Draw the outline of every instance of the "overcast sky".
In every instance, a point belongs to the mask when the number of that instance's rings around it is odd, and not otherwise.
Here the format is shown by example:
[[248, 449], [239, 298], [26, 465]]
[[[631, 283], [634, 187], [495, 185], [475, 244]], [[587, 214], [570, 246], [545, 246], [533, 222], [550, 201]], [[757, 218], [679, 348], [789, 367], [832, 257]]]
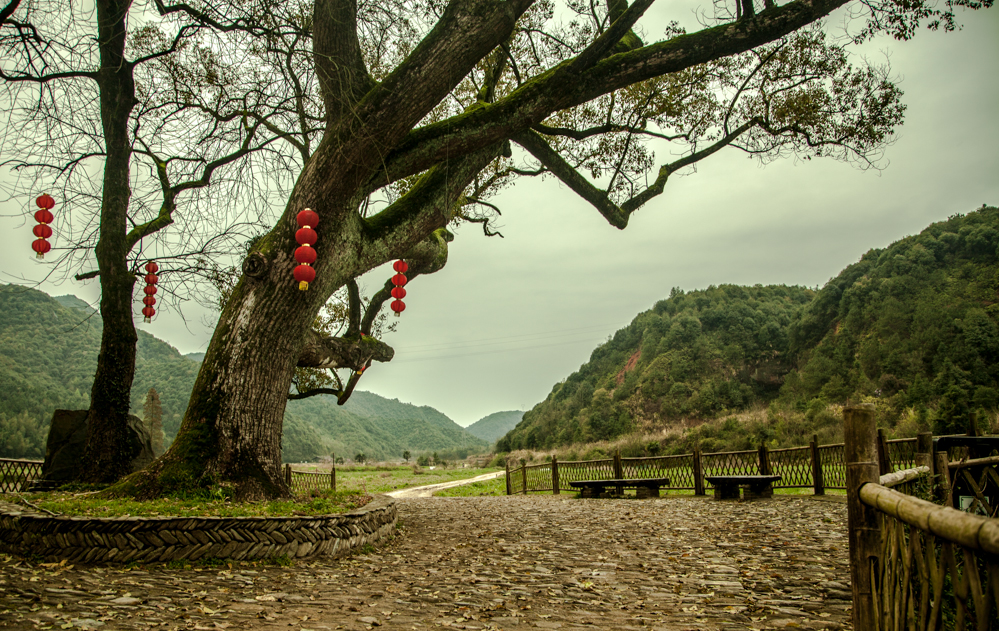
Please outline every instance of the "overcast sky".
[[[762, 167], [737, 151], [722, 152], [701, 163], [693, 175], [671, 179], [664, 193], [635, 214], [624, 232], [612, 227], [593, 209], [555, 181], [523, 181], [494, 200], [502, 209], [502, 238], [484, 238], [478, 225], [462, 228], [451, 246], [448, 267], [407, 286], [406, 310], [387, 342], [396, 347], [396, 360], [373, 366], [362, 378], [359, 389], [440, 410], [463, 426], [495, 411], [530, 408], [546, 397], [553, 385], [584, 364], [596, 346], [676, 287], [689, 290], [725, 283], [822, 285], [872, 247], [882, 247], [951, 215], [999, 203], [999, 9], [960, 15], [965, 30], [949, 34], [920, 31], [910, 43], [879, 40], [862, 51], [877, 60], [887, 52], [909, 108], [898, 141], [886, 151], [887, 166], [881, 173], [827, 160], [805, 162], [783, 161]], [[45, 272], [30, 252], [31, 223], [3, 216], [0, 220], [0, 259], [7, 282], [26, 283], [16, 277], [41, 280]], [[191, 303], [185, 324], [176, 313], [161, 313], [152, 324], [136, 324], [186, 353], [206, 349], [213, 317]], [[658, 0], [640, 24], [653, 40], [671, 18], [695, 29], [691, 4]], [[97, 304], [97, 282], [39, 286], [52, 295], [71, 293]], [[369, 291], [380, 286], [392, 271], [385, 265], [362, 278]]]

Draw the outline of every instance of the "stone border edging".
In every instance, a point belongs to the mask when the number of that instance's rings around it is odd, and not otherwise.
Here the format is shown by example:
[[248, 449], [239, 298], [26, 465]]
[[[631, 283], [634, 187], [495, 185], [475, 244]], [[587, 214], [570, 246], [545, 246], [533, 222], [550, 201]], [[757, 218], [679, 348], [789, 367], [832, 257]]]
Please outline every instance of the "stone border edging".
[[93, 518], [42, 514], [16, 505], [0, 503], [0, 552], [22, 556], [36, 554], [47, 560], [64, 560], [76, 563], [93, 563], [164, 562], [176, 560], [195, 560], [212, 557], [246, 560], [285, 556], [293, 558], [319, 555], [344, 556], [352, 550], [385, 538], [394, 531], [397, 521], [397, 507], [394, 499], [380, 494], [362, 508], [343, 514], [319, 516], [265, 517], [144, 517]]

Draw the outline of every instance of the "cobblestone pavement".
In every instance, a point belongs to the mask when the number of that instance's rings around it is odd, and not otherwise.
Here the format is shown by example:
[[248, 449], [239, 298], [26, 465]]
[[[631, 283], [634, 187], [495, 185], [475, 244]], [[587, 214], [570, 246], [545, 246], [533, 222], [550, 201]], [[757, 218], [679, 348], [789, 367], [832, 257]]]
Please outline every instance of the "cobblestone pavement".
[[675, 497], [656, 500], [577, 500], [562, 496], [401, 499], [399, 535], [380, 548], [342, 560], [305, 560], [289, 566], [240, 564], [180, 569], [163, 567], [69, 567], [0, 557], [0, 629], [230, 629], [237, 630], [416, 629], [635, 629], [684, 630], [775, 629], [849, 629], [850, 606], [845, 503], [787, 496], [749, 503]]

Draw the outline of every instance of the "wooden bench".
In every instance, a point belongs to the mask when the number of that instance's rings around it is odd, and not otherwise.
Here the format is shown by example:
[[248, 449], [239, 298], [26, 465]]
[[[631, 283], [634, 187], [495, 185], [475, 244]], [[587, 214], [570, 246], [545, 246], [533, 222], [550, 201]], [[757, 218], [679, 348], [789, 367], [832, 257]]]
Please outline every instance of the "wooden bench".
[[670, 482], [668, 478], [656, 478], [652, 479], [622, 479], [600, 480], [589, 480], [569, 482], [570, 486], [581, 491], [581, 497], [585, 498], [604, 497], [609, 497], [613, 496], [604, 489], [614, 486], [617, 491], [612, 495], [619, 495], [623, 488], [635, 488], [637, 497], [641, 499], [656, 497], [660, 497], [660, 487], [668, 486]]
[[719, 476], [705, 476], [705, 480], [714, 485], [714, 496], [716, 500], [739, 499], [740, 495], [740, 487], [745, 488], [743, 499], [750, 500], [773, 497], [773, 483], [780, 480], [781, 476], [777, 475], [721, 475]]

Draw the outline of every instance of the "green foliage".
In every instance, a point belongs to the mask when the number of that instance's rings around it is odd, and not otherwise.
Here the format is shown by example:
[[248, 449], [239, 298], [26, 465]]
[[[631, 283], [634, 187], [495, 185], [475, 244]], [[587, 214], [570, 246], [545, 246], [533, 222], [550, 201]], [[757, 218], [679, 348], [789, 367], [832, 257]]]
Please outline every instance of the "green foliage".
[[524, 411], [503, 411], [490, 414], [486, 416], [465, 428], [467, 432], [479, 438], [488, 442], [492, 442], [498, 439], [511, 430], [523, 419]]
[[[102, 322], [86, 303], [73, 296], [50, 297], [41, 292], [13, 285], [0, 286], [0, 457], [42, 459], [53, 409], [86, 409], [89, 405], [89, 396], [99, 348]], [[390, 459], [405, 451], [456, 450], [485, 451], [488, 443], [469, 434], [449, 418], [433, 408], [415, 406], [357, 391], [342, 408], [327, 396], [288, 402], [283, 431], [283, 457], [286, 462], [314, 461], [333, 454], [365, 453], [371, 459]], [[177, 434], [199, 367], [198, 356], [184, 357], [177, 350], [143, 331], [139, 331], [135, 380], [133, 384], [131, 413], [155, 417], [155, 403], [145, 404], [150, 391], [155, 389], [166, 447]]]
[[797, 374], [786, 380], [780, 396], [789, 404], [801, 406], [816, 398], [838, 403], [867, 398], [879, 399], [892, 419], [899, 419], [910, 409], [930, 410], [934, 433], [965, 432], [969, 415], [974, 409], [995, 410], [999, 399], [999, 305], [995, 304], [999, 281], [999, 209], [984, 207], [967, 215], [956, 215], [882, 249], [872, 250], [829, 282], [790, 328], [789, 334], [798, 360]]
[[800, 310], [814, 297], [814, 291], [798, 287], [725, 285], [687, 293], [675, 289], [668, 298], [640, 315], [592, 353], [590, 361], [555, 387], [546, 400], [524, 415], [521, 424], [497, 442], [497, 450], [544, 449], [576, 442], [607, 440], [637, 430], [657, 426], [683, 418], [703, 418], [740, 410], [775, 397], [783, 376], [794, 365], [788, 351], [787, 329]]
[[[512, 430], [497, 442], [496, 450], [539, 449], [615, 438], [622, 435], [717, 418], [780, 401], [768, 422], [772, 425], [791, 411], [806, 412], [806, 425], [825, 426], [828, 404], [876, 400], [882, 425], [904, 424], [907, 431], [932, 424], [935, 433], [963, 432], [973, 410], [996, 411], [999, 399], [999, 208], [984, 207], [972, 213], [952, 217], [883, 249], [871, 250], [816, 292], [801, 287], [725, 285], [687, 293], [677, 289], [592, 352], [591, 360], [561, 383]], [[714, 440], [714, 436], [694, 434], [694, 439]]]

